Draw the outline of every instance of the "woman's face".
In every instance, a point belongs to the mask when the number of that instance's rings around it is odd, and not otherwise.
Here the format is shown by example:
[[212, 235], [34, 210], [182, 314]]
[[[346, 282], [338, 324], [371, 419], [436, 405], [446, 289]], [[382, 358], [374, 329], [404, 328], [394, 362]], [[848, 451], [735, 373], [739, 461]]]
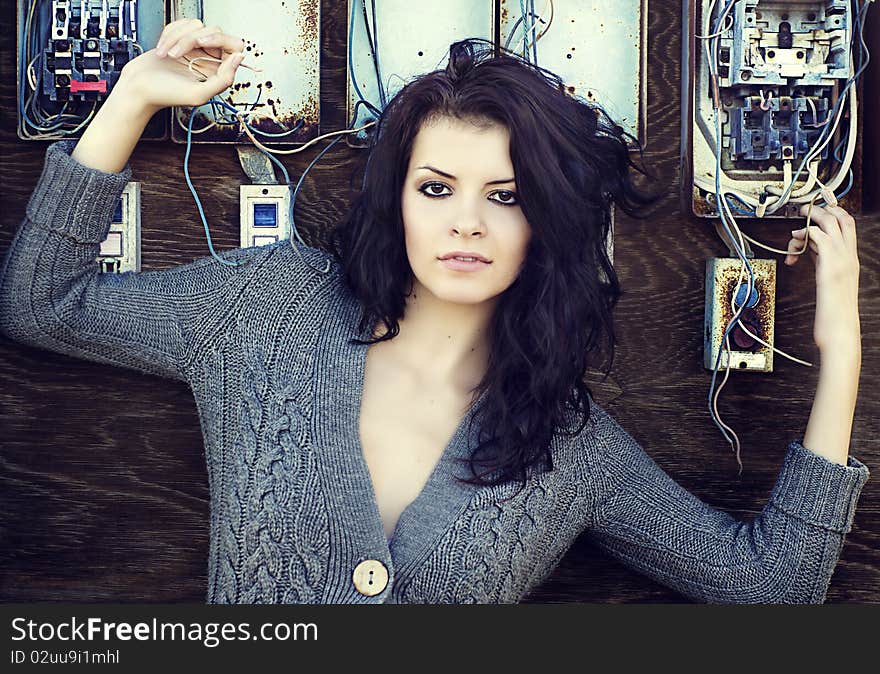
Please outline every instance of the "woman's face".
[[[525, 259], [531, 229], [518, 203], [514, 171], [509, 154], [509, 133], [503, 125], [494, 124], [484, 128], [453, 118], [443, 117], [422, 126], [415, 139], [402, 192], [402, 215], [408, 259], [414, 274], [413, 284], [416, 291], [424, 289], [444, 301], [460, 303], [481, 303], [502, 294], [515, 280]], [[467, 263], [441, 259], [455, 252], [481, 256], [488, 262]]]

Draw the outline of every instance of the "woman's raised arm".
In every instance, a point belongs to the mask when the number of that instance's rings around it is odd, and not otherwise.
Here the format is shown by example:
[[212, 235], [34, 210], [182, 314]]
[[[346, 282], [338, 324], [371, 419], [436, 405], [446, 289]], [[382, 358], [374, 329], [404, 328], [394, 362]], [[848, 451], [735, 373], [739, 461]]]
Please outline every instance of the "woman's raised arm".
[[[223, 303], [231, 301], [264, 260], [271, 255], [274, 247], [235, 249], [220, 256], [242, 262], [241, 266], [224, 265], [208, 257], [174, 269], [148, 272], [100, 273], [96, 261], [101, 243], [108, 234], [113, 211], [132, 173], [128, 160], [151, 115], [169, 105], [202, 103], [231, 84], [237, 64], [232, 49], [241, 41], [221, 34], [211, 39], [223, 61], [199, 66], [209, 77], [201, 82], [187, 65], [149, 50], [124, 66], [119, 81], [77, 144], [74, 140], [57, 141], [48, 147], [42, 174], [27, 205], [26, 214], [0, 267], [0, 331], [15, 341], [85, 359], [108, 363], [185, 381], [187, 365], [208, 330], [226, 314]], [[181, 43], [196, 41], [199, 35], [218, 35], [219, 29], [204, 29], [199, 21], [185, 20], [167, 25], [162, 38]]]
[[231, 267], [206, 257], [185, 265], [161, 271], [101, 273], [96, 262], [101, 242], [107, 237], [114, 208], [132, 172], [129, 166], [121, 173], [106, 173], [80, 165], [69, 155], [75, 141], [57, 141], [47, 149], [43, 171], [26, 209], [26, 216], [0, 266], [0, 331], [14, 341], [84, 359], [121, 366], [172, 379], [186, 380], [186, 367], [200, 344], [207, 339], [213, 323], [231, 311], [227, 304], [240, 294], [239, 290], [254, 277], [254, 272], [272, 253], [273, 247], [237, 249], [222, 253], [222, 258], [242, 260], [243, 266]]

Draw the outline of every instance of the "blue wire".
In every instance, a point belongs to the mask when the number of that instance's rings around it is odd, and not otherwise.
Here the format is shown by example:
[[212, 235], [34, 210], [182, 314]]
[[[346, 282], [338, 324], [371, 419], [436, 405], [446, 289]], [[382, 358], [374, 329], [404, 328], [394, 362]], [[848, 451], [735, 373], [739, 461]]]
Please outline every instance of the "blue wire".
[[521, 15], [523, 18], [523, 57], [527, 62], [529, 59], [529, 28], [530, 24], [529, 19], [527, 16], [525, 0], [520, 0]]
[[[748, 210], [749, 205], [741, 200], [736, 194], [732, 193], [725, 193], [724, 195], [728, 202], [732, 210], [733, 210], [740, 214], [750, 216], [754, 216], [756, 211], [752, 210]], [[735, 199], [741, 203], [746, 209], [741, 208], [729, 203], [731, 199]]]
[[[325, 147], [311, 162], [300, 177], [295, 188], [291, 184], [289, 175], [284, 165], [273, 154], [258, 147], [257, 149], [271, 161], [278, 166], [284, 176], [285, 182], [292, 196], [288, 201], [288, 215], [292, 230], [296, 238], [303, 246], [308, 246], [300, 235], [296, 226], [294, 216], [294, 204], [300, 188], [308, 172], [326, 152], [342, 139], [344, 135], [340, 135]], [[184, 162], [184, 172], [187, 184], [195, 200], [205, 231], [209, 249], [212, 256], [220, 263], [229, 266], [238, 266], [246, 263], [246, 260], [228, 261], [218, 256], [214, 249], [208, 225], [201, 202], [191, 181], [189, 173], [189, 158], [191, 149], [192, 133], [192, 124], [195, 117], [195, 107], [191, 112], [188, 125], [187, 146]], [[233, 113], [237, 112], [236, 108], [219, 99], [213, 98], [205, 104], [218, 104]], [[349, 128], [353, 128], [360, 105], [366, 105], [365, 101], [359, 100], [354, 107], [353, 116]], [[329, 269], [329, 263], [322, 272], [326, 273]], [[301, 250], [296, 246], [297, 252], [302, 256]], [[246, 126], [251, 127], [245, 122]]]
[[[726, 197], [722, 194], [720, 184], [721, 162], [721, 134], [720, 111], [715, 107], [716, 149], [715, 194], [717, 211], [729, 240], [738, 256], [744, 263], [748, 271], [749, 277], [747, 297], [750, 297], [754, 289], [755, 278], [754, 271], [743, 250], [739, 247], [738, 238], [733, 236], [723, 205], [727, 202]], [[737, 324], [748, 303], [746, 300], [728, 324], [722, 336], [713, 370], [712, 379], [708, 399], [708, 406], [712, 420], [719, 429], [727, 441], [732, 445], [733, 441], [716, 417], [713, 404], [713, 396], [717, 377], [720, 367], [721, 356], [724, 351], [729, 334]], [[725, 15], [737, 0], [730, 0], [721, 12], [711, 33], [716, 34], [720, 32], [720, 17]], [[737, 455], [741, 475], [742, 465]]]
[[201, 202], [193, 185], [189, 173], [189, 159], [191, 151], [192, 130], [192, 126], [195, 115], [195, 107], [191, 111], [188, 124], [187, 145], [184, 161], [184, 173], [187, 184], [195, 200], [205, 230], [208, 246], [211, 254], [219, 263], [229, 266], [238, 266], [245, 261], [228, 261], [220, 258], [214, 250], [207, 221], [204, 212]]
[[366, 99], [358, 86], [353, 64], [353, 39], [354, 27], [355, 9], [357, 6], [356, 2], [352, 1], [352, 11], [350, 17], [349, 29], [348, 50], [349, 68], [352, 84], [358, 96], [377, 116], [381, 114], [380, 110]]
[[504, 50], [509, 50], [510, 44], [513, 38], [516, 34], [516, 32], [520, 24], [524, 21], [525, 17], [521, 16], [514, 23], [509, 33], [504, 45]]
[[[374, 52], [373, 56], [375, 61], [377, 80], [381, 106], [383, 110], [387, 107], [387, 98], [380, 66], [377, 19], [376, 21], [376, 9], [375, 0], [371, 0], [372, 32], [372, 41]], [[370, 30], [370, 26], [365, 26], [366, 30]], [[366, 0], [362, 0], [365, 4]]]
[[837, 196], [838, 199], [842, 198], [847, 195], [852, 188], [854, 183], [854, 172], [850, 167], [848, 176], [849, 180], [847, 188]]
[[[531, 35], [532, 41], [532, 45], [533, 59], [534, 65], [538, 66], [538, 55], [536, 42], [537, 42], [535, 33], [533, 31]], [[529, 0], [530, 4], [530, 11], [531, 15], [530, 19], [532, 27], [532, 30], [534, 30], [536, 19], [535, 8], [535, 4], [534, 0]]]

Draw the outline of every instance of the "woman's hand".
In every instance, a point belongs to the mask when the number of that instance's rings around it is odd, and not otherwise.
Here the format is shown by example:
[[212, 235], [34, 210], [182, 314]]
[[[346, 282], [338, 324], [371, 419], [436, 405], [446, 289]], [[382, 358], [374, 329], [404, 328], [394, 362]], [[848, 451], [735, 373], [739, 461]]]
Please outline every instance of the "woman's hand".
[[[809, 244], [812, 259], [816, 267], [816, 280], [817, 286], [814, 340], [820, 351], [833, 350], [847, 350], [861, 358], [861, 335], [858, 305], [859, 263], [857, 255], [856, 228], [854, 218], [839, 206], [813, 207], [810, 213]], [[784, 263], [789, 266], [796, 263], [806, 241], [806, 227], [793, 231]], [[810, 207], [808, 203], [801, 208], [801, 214], [806, 216]]]
[[[165, 26], [155, 49], [147, 51], [127, 63], [121, 71], [120, 80], [125, 80], [130, 94], [138, 97], [139, 102], [152, 113], [169, 106], [197, 106], [203, 104], [233, 84], [236, 72], [243, 56], [244, 40], [224, 34], [219, 26], [205, 27], [199, 19], [180, 19]], [[221, 58], [222, 64], [209, 59], [195, 61], [190, 72], [188, 62], [199, 57]]]

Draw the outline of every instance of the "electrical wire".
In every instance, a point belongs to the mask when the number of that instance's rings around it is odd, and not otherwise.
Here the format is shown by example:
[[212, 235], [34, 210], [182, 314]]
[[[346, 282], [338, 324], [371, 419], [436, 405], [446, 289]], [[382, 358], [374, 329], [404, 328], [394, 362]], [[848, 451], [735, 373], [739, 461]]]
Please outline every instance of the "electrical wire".
[[371, 4], [372, 30], [371, 28], [366, 5], [366, 0], [362, 0], [363, 13], [364, 23], [373, 63], [374, 67], [379, 94], [381, 108], [384, 110], [387, 104], [387, 97], [382, 78], [378, 54], [378, 42], [376, 12], [375, 0], [370, 0]]
[[[529, 0], [530, 22], [531, 20], [532, 26], [530, 32], [533, 33], [535, 28], [537, 24], [535, 20], [535, 5], [534, 0]], [[533, 39], [531, 43], [532, 44], [533, 60], [534, 65], [538, 65], [537, 39]], [[535, 36], [531, 35], [530, 38]]]
[[[547, 33], [552, 24], [554, 16], [554, 6], [552, 0], [547, 0], [543, 9], [540, 15], [533, 15], [536, 21], [544, 22], [544, 17], [549, 9], [550, 15], [544, 28], [534, 39], [534, 45]], [[521, 15], [511, 28], [504, 44], [504, 49], [509, 51], [518, 52], [526, 36], [521, 37], [511, 51], [510, 44], [513, 38], [517, 33], [519, 26], [525, 22], [525, 15]], [[537, 27], [537, 23], [533, 23], [529, 32], [534, 32]]]
[[[864, 18], [871, 0], [866, 0], [859, 11], [854, 12], [854, 25], [850, 41], [850, 53], [855, 43], [856, 34], [859, 36], [860, 56], [860, 64], [857, 70], [851, 60], [851, 68], [856, 73], [844, 84], [842, 92], [829, 114], [828, 119], [834, 118], [834, 126], [829, 129], [826, 127], [820, 135], [820, 142], [815, 144], [799, 166], [792, 181], [788, 183], [781, 192], [772, 186], [765, 186], [765, 193], [776, 196], [775, 199], [760, 198], [739, 194], [740, 198], [756, 208], [756, 215], [761, 216], [775, 213], [787, 203], [808, 203], [815, 194], [821, 194], [821, 190], [809, 191], [814, 181], [808, 171], [807, 184], [794, 194], [792, 192], [795, 182], [812, 159], [823, 150], [835, 133], [841, 121], [845, 101], [849, 98], [850, 108], [850, 126], [855, 126], [858, 113], [855, 88], [851, 88], [867, 66], [870, 56], [864, 41]], [[847, 156], [838, 172], [828, 183], [827, 188], [832, 191], [839, 187], [848, 173], [855, 150], [855, 138], [853, 134], [849, 139]], [[720, 37], [716, 37], [707, 55], [710, 74], [717, 85], [717, 53]], [[723, 9], [715, 23], [716, 33], [724, 33], [716, 30], [737, 0], [731, 0]], [[697, 177], [694, 182], [703, 189], [711, 189], [704, 179]], [[736, 192], [736, 186], [729, 179], [724, 182], [726, 190]], [[715, 0], [710, 5], [710, 12], [714, 8]], [[714, 150], [720, 152], [720, 147]]]
[[520, 10], [520, 14], [523, 19], [522, 30], [523, 28], [523, 34], [521, 42], [523, 46], [523, 52], [522, 56], [524, 60], [529, 60], [530, 47], [529, 44], [529, 26], [533, 19], [527, 14], [526, 5], [526, 0], [519, 0]]
[[[221, 106], [235, 114], [253, 143], [267, 158], [278, 166], [284, 176], [286, 184], [292, 195], [288, 201], [288, 216], [293, 234], [303, 246], [307, 245], [300, 235], [294, 219], [294, 206], [297, 194], [307, 173], [327, 151], [343, 138], [343, 134], [356, 133], [376, 123], [371, 122], [361, 127], [328, 133], [318, 137], [298, 148], [290, 151], [274, 150], [264, 147], [252, 134], [250, 128], [243, 116], [245, 113], [218, 99], [212, 98], [210, 102]], [[295, 188], [291, 185], [290, 178], [285, 166], [274, 155], [300, 152], [319, 140], [334, 136], [338, 136], [313, 159], [301, 176]], [[191, 128], [195, 115], [190, 113], [187, 146], [184, 161], [184, 173], [187, 184], [195, 200], [205, 231], [210, 253], [220, 263], [229, 266], [238, 266], [246, 262], [243, 260], [226, 260], [218, 256], [213, 246], [208, 225], [201, 202], [193, 185], [189, 173], [189, 160], [192, 142]], [[365, 101], [358, 101], [355, 106], [350, 126], [356, 122], [359, 105], [364, 105]], [[294, 246], [303, 261], [311, 266], [299, 247]], [[328, 273], [330, 264], [328, 259], [324, 269], [315, 269], [323, 273]]]
[[351, 0], [351, 8], [349, 24], [348, 47], [348, 55], [350, 79], [352, 85], [360, 101], [363, 101], [365, 106], [377, 117], [381, 115], [381, 110], [365, 98], [358, 85], [353, 62], [353, 40], [356, 10], [357, 6], [356, 0]]
[[[728, 193], [721, 192], [721, 108], [714, 68], [717, 63], [717, 46], [722, 32], [718, 29], [737, 0], [731, 0], [722, 10], [715, 24], [715, 42], [712, 46], [713, 55], [710, 70], [713, 76], [713, 104], [715, 123], [715, 157], [716, 161], [715, 182], [715, 199], [720, 219], [734, 250], [741, 261], [739, 278], [735, 286], [738, 292], [742, 287], [744, 272], [749, 271], [745, 297], [751, 299], [755, 282], [754, 270], [744, 252], [743, 234], [737, 224], [728, 200]], [[746, 299], [739, 305], [735, 295], [730, 304], [735, 313], [723, 332], [723, 346], [718, 351], [714, 365], [708, 403], [713, 420], [731, 445], [735, 445], [736, 457], [741, 473], [742, 465], [740, 455], [741, 447], [738, 436], [720, 417], [717, 407], [718, 398], [729, 377], [731, 356], [729, 333], [736, 326], [765, 346], [797, 363], [812, 366], [812, 364], [793, 357], [770, 345], [751, 333], [741, 320], [742, 311], [751, 303]], [[816, 174], [815, 165], [807, 163], [823, 148], [819, 147], [805, 158], [812, 179], [820, 185], [820, 191], [810, 195], [810, 207], [807, 215], [809, 232], [809, 220], [813, 205], [820, 192], [827, 198], [834, 199], [833, 191], [829, 193], [829, 186], [823, 185]], [[715, 385], [722, 355], [726, 350], [727, 358], [724, 378], [716, 392]], [[857, 111], [855, 89], [850, 96], [851, 116], [851, 127], [855, 128]], [[789, 194], [794, 184], [790, 162], [785, 163], [785, 181]], [[859, 69], [844, 90], [844, 94], [861, 73], [863, 69]], [[837, 102], [838, 111], [837, 124], [843, 109], [842, 96]], [[848, 133], [848, 150], [852, 145], [855, 133]], [[742, 204], [748, 203], [739, 195], [734, 196]], [[833, 131], [827, 135], [825, 145], [832, 135]], [[762, 101], [770, 99], [762, 96]], [[716, 4], [713, 0], [710, 9]], [[809, 244], [805, 242], [804, 251]]]

